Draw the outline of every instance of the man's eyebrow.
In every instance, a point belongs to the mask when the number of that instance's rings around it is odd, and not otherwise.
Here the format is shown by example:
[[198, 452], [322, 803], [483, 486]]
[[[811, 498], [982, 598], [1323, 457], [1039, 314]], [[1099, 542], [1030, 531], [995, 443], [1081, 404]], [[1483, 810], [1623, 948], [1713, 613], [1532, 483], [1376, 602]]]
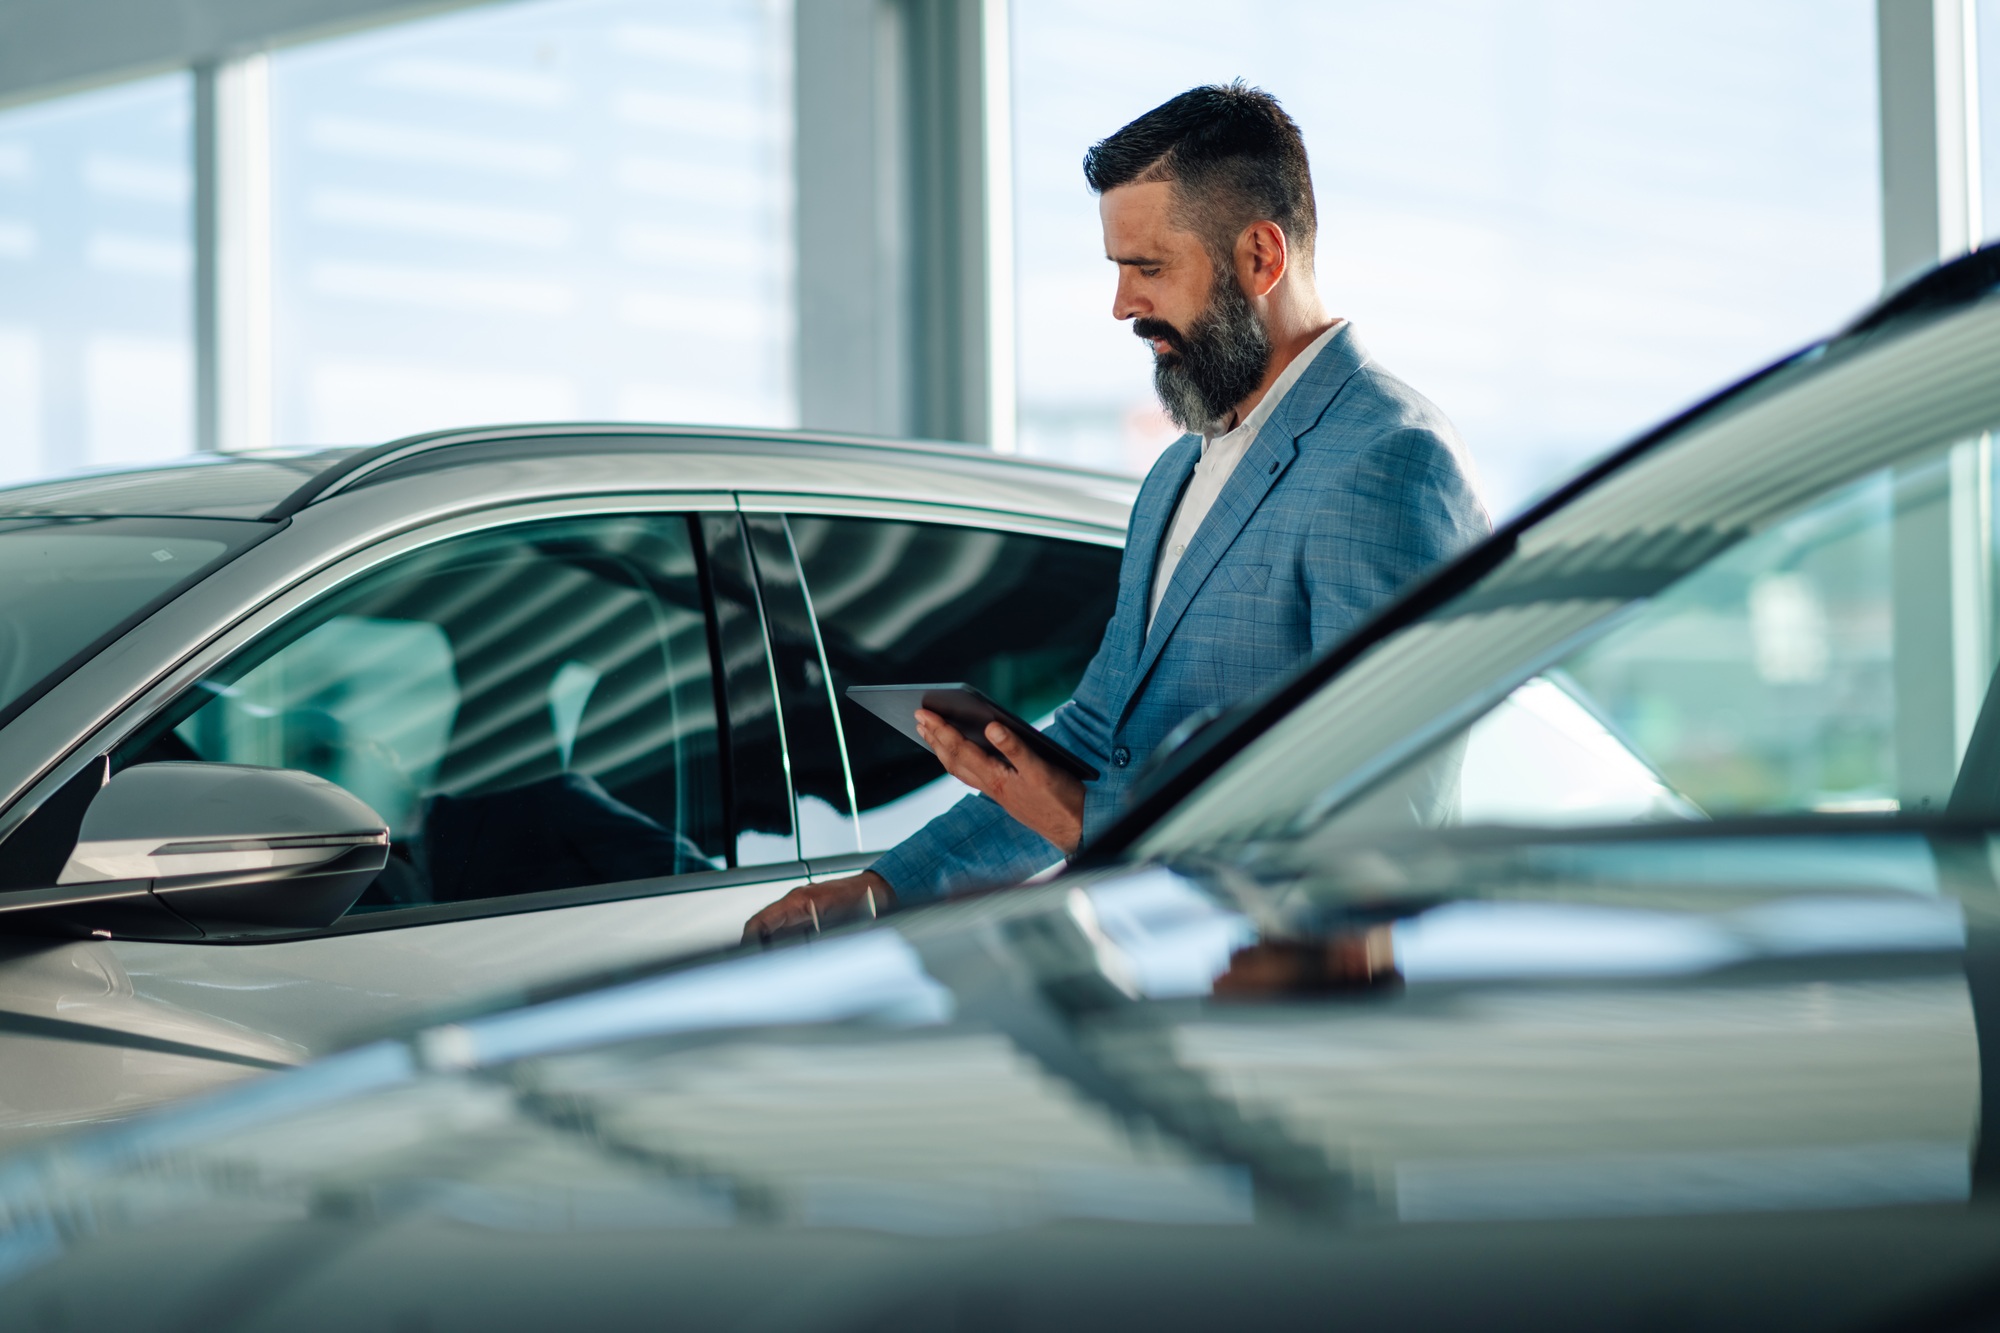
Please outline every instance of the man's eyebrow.
[[1146, 257], [1120, 257], [1107, 254], [1106, 258], [1115, 264], [1122, 266], [1153, 267], [1163, 266], [1166, 261], [1162, 258]]

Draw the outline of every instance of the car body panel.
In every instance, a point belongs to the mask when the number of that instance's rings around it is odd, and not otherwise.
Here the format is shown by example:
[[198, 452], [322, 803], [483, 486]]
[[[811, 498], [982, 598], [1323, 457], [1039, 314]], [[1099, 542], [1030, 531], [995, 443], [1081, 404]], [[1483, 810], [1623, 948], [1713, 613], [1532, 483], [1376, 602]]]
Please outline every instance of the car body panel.
[[273, 1041], [304, 1055], [327, 1054], [371, 1033], [500, 988], [535, 988], [575, 974], [736, 945], [748, 917], [806, 879], [802, 866], [771, 867], [775, 873], [724, 887], [672, 888], [618, 900], [409, 926], [360, 917], [357, 930], [261, 944], [222, 947], [118, 940], [105, 945], [123, 968], [135, 995], [272, 1034]]
[[111, 943], [94, 941], [58, 944], [30, 939], [0, 943], [0, 1067], [8, 1072], [0, 1084], [0, 1146], [46, 1133], [52, 1126], [124, 1116], [146, 1106], [202, 1092], [258, 1071], [296, 1064], [309, 1054], [303, 1046], [136, 989]]

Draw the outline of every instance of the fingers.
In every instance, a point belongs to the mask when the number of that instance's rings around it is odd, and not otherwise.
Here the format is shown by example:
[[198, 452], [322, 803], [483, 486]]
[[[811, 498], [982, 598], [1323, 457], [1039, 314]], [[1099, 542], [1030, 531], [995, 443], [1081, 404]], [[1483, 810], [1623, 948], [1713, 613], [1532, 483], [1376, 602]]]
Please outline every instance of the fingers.
[[824, 930], [874, 918], [897, 905], [892, 887], [870, 870], [856, 875], [797, 887], [753, 915], [744, 927], [742, 942], [769, 943], [778, 937], [806, 934], [815, 935]]
[[967, 761], [967, 757], [981, 752], [949, 724], [935, 714], [921, 711], [916, 716], [920, 733], [940, 760], [949, 768]]
[[1016, 734], [998, 722], [988, 723], [985, 729], [986, 737], [1006, 758], [1016, 771], [1024, 770], [1031, 762], [1038, 765], [1042, 762]]
[[808, 919], [812, 911], [809, 887], [796, 888], [752, 916], [745, 926], [742, 938], [744, 943], [757, 942], [797, 922]]
[[780, 923], [785, 918], [787, 899], [782, 898], [778, 901], [767, 905], [755, 913], [746, 923], [744, 934], [746, 939], [752, 938], [758, 933]]
[[920, 732], [948, 773], [976, 789], [992, 794], [996, 786], [1011, 776], [1013, 769], [1002, 759], [997, 759], [963, 736], [953, 727], [935, 714], [920, 711], [916, 716]]

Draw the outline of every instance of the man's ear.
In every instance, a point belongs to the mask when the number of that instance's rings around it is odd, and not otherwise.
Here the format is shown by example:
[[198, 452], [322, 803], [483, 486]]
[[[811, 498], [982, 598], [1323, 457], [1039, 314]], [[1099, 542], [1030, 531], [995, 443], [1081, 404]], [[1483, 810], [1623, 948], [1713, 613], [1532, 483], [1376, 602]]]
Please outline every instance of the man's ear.
[[1289, 266], [1291, 258], [1287, 239], [1283, 231], [1274, 221], [1261, 220], [1248, 225], [1239, 236], [1236, 245], [1236, 264], [1239, 283], [1245, 294], [1253, 299], [1267, 295], [1283, 277]]

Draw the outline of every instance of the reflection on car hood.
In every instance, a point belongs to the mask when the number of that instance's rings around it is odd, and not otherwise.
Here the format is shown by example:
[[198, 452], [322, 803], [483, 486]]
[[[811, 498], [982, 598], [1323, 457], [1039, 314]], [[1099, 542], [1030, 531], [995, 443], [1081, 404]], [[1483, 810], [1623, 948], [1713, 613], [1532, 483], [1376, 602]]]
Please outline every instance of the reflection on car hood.
[[[0, 1165], [0, 1325], [58, 1312], [61, 1327], [906, 1327], [1211, 1326], [1253, 1307], [1271, 1322], [1322, 1322], [1333, 1307], [1422, 1323], [1482, 1317], [1503, 1288], [1526, 1326], [1615, 1323], [1675, 1292], [1672, 1324], [1839, 1324], [1906, 1312], [2000, 1260], [1973, 1157], [1981, 1117], [1978, 1027], [1991, 874], [1984, 842], [1880, 836], [1440, 844], [1426, 855], [1384, 852], [1288, 882], [1147, 866], [961, 901], [779, 951], [741, 954], [442, 1022], [126, 1126], [60, 1143]], [[1930, 1257], [1889, 1271], [1867, 1259], [1888, 1244]]]

